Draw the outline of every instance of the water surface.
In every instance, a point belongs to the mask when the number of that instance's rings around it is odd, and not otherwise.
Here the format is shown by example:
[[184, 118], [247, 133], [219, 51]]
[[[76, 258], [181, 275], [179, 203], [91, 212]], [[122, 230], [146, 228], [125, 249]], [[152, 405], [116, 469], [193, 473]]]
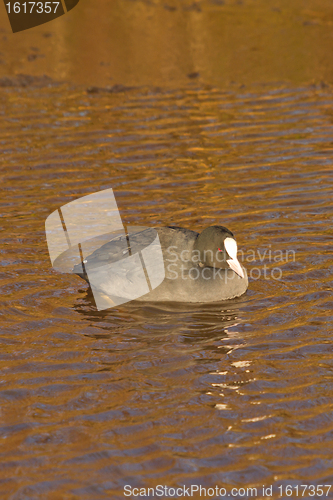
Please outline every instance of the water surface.
[[[191, 485], [235, 487], [274, 485], [274, 498], [278, 498], [277, 485], [305, 483], [324, 484], [333, 483], [332, 332], [332, 118], [333, 94], [330, 86], [259, 86], [225, 90], [192, 84], [173, 90], [141, 87], [126, 91], [86, 93], [85, 88], [60, 85], [3, 88], [0, 95], [0, 147], [2, 168], [1, 225], [1, 378], [0, 382], [1, 496], [12, 499], [121, 499], [125, 484], [139, 487]], [[248, 271], [253, 273], [248, 292], [238, 299], [209, 305], [141, 304], [135, 302], [97, 313], [88, 285], [75, 276], [58, 274], [50, 268], [44, 232], [44, 219], [58, 207], [78, 197], [112, 186], [124, 223], [151, 226], [174, 224], [198, 230], [213, 224], [224, 224], [234, 231]], [[274, 268], [281, 268], [282, 279], [275, 279]], [[283, 262], [273, 261], [279, 251]]]

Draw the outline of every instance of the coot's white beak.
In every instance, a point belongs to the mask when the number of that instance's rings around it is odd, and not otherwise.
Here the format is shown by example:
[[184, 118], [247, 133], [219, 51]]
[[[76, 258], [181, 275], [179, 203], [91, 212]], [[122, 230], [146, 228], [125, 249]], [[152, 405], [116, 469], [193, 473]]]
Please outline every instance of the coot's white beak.
[[240, 277], [244, 278], [245, 276], [242, 268], [237, 258], [237, 244], [235, 240], [233, 238], [227, 237], [224, 241], [224, 245], [227, 252], [230, 257], [230, 259], [226, 261], [232, 270], [237, 273]]
[[241, 277], [243, 278], [245, 277], [244, 274], [243, 270], [237, 258], [233, 259], [227, 260], [227, 262], [231, 269], [235, 272]]

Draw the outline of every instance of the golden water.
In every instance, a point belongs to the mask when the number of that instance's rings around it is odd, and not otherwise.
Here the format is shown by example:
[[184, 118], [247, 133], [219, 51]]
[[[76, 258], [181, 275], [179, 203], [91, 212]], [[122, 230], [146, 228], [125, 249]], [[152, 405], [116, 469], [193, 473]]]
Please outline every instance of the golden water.
[[[115, 92], [102, 91], [89, 93], [83, 85], [6, 86], [0, 89], [1, 229], [0, 443], [0, 497], [13, 499], [121, 499], [124, 485], [139, 487], [190, 485], [240, 487], [274, 485], [274, 499], [279, 498], [279, 484], [333, 484], [333, 402], [332, 302], [333, 90], [330, 85], [307, 84], [288, 83], [261, 85], [211, 85], [184, 75], [184, 82], [156, 87], [158, 77], [152, 84]], [[87, 284], [74, 275], [58, 274], [50, 268], [43, 223], [51, 212], [71, 200], [108, 187], [113, 187], [124, 224], [155, 226], [173, 224], [198, 230], [212, 224], [222, 224], [234, 231], [247, 268], [252, 273], [248, 293], [236, 300], [208, 305], [164, 304], [141, 305], [134, 302], [98, 313]], [[272, 273], [277, 266], [282, 270], [281, 280]], [[279, 253], [284, 261], [273, 261]]]
[[[332, 476], [332, 354], [331, 343], [332, 299], [331, 232], [333, 181], [331, 164], [333, 95], [330, 89], [310, 88], [223, 92], [215, 89], [185, 88], [174, 91], [135, 90], [122, 95], [104, 93], [89, 95], [83, 91], [58, 87], [34, 90], [7, 90], [0, 101], [5, 113], [1, 128], [2, 183], [1, 254], [2, 277], [1, 298], [1, 449], [3, 494], [18, 491], [16, 498], [112, 498], [114, 489], [122, 498], [122, 486], [189, 483], [233, 485], [280, 484], [285, 479], [306, 479], [325, 484]], [[249, 271], [256, 268], [247, 295], [221, 305], [141, 305], [133, 303], [98, 313], [85, 283], [75, 276], [58, 274], [50, 269], [44, 233], [44, 221], [48, 214], [70, 200], [112, 185], [124, 223], [144, 225], [177, 224], [198, 230], [212, 224], [224, 224], [235, 232]], [[278, 265], [268, 257], [281, 250], [285, 261], [277, 263], [283, 272], [281, 280], [272, 279], [271, 270]], [[295, 261], [284, 258], [287, 250], [295, 251]]]

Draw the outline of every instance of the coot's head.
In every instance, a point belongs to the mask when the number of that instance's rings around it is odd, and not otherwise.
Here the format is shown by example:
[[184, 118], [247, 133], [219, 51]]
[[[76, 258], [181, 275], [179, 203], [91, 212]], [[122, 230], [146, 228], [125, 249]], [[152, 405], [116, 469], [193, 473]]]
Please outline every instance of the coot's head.
[[212, 226], [203, 230], [198, 236], [194, 244], [193, 250], [198, 251], [200, 256], [200, 261], [202, 265], [215, 268], [230, 268], [241, 277], [244, 278], [244, 272], [237, 258], [237, 244], [233, 234], [230, 230], [223, 226]]

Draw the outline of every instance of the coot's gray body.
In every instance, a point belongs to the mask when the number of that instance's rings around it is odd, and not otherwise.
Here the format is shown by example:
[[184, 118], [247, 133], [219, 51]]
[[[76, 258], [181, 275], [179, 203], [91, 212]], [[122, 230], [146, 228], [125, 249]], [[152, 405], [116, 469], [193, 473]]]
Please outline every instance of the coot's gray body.
[[[248, 277], [245, 269], [237, 260], [237, 245], [233, 235], [228, 229], [222, 226], [211, 226], [200, 233], [179, 227], [160, 227], [154, 228], [158, 234], [163, 255], [165, 271], [165, 277], [162, 283], [154, 289], [137, 299], [141, 301], [162, 301], [195, 302], [199, 303], [220, 301], [230, 299], [244, 294], [248, 287]], [[122, 236], [105, 244], [86, 258], [85, 263], [91, 267], [97, 267], [110, 262], [115, 262], [125, 256], [127, 245], [126, 237]], [[115, 274], [99, 281], [100, 292], [111, 298], [115, 296], [122, 297], [122, 283], [126, 280], [134, 284], [136, 269], [133, 269], [119, 275]], [[141, 231], [131, 236], [130, 241], [137, 243], [139, 247], [144, 248], [148, 232]], [[88, 282], [88, 278], [80, 265], [74, 267], [73, 271]]]

